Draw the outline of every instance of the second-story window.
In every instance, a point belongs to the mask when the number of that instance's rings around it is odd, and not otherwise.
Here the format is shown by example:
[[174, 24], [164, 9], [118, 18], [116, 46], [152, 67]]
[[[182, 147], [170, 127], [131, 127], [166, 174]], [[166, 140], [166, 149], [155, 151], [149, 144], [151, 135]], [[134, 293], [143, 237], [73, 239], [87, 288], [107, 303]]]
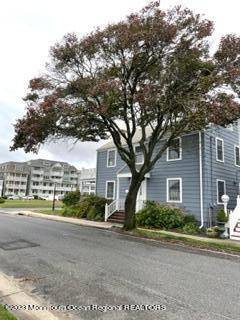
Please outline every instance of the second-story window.
[[172, 146], [168, 147], [167, 152], [167, 161], [171, 161], [180, 160], [182, 159], [182, 143], [181, 138], [179, 138], [174, 140]]
[[108, 150], [107, 157], [107, 167], [115, 167], [116, 165], [116, 150], [114, 149], [112, 150]]
[[216, 139], [216, 160], [222, 162], [224, 162], [224, 143], [223, 139], [217, 138]]
[[240, 147], [239, 146], [235, 146], [235, 164], [236, 166], [240, 166]]
[[143, 164], [143, 155], [142, 150], [140, 146], [135, 146], [135, 152], [136, 164]]

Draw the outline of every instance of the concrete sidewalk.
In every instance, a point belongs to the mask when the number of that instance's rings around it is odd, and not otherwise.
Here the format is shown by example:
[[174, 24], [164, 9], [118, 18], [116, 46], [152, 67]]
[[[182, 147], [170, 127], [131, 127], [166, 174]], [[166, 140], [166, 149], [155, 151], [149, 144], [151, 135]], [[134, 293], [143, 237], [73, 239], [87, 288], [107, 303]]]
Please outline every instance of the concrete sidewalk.
[[90, 221], [90, 220], [75, 218], [66, 217], [55, 215], [51, 215], [39, 213], [31, 211], [22, 210], [19, 210], [14, 213], [18, 215], [23, 215], [25, 216], [41, 218], [50, 220], [55, 221], [69, 223], [84, 226], [93, 227], [103, 229], [109, 229], [113, 227], [114, 226], [120, 226], [116, 223], [104, 222]]
[[[0, 303], [3, 305], [7, 305], [11, 306], [18, 307], [18, 310], [13, 311], [15, 310], [7, 309], [11, 312], [15, 314], [18, 319], [29, 320], [53, 320], [64, 319], [61, 315], [56, 316], [52, 313], [44, 309], [48, 309], [48, 303], [44, 302], [39, 299], [29, 295], [29, 294], [25, 293], [19, 285], [17, 280], [16, 280], [11, 277], [9, 277], [2, 273], [0, 273]], [[36, 306], [35, 310], [24, 310], [24, 306]], [[43, 310], [40, 310], [41, 307], [44, 307]]]

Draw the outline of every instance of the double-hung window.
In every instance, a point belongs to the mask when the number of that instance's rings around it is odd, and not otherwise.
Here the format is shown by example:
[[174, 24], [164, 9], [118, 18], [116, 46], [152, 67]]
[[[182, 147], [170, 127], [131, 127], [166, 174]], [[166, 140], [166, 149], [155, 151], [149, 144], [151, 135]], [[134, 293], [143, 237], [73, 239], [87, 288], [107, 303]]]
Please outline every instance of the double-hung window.
[[116, 150], [114, 149], [110, 149], [112, 150], [108, 150], [107, 155], [107, 167], [115, 167], [116, 165]]
[[106, 181], [106, 198], [109, 199], [114, 199], [115, 197], [115, 181]]
[[223, 139], [217, 138], [216, 139], [216, 160], [220, 162], [224, 162], [224, 143]]
[[143, 155], [142, 148], [139, 146], [135, 146], [135, 154], [136, 164], [143, 164], [144, 158], [143, 160]]
[[167, 181], [167, 202], [174, 202], [181, 203], [182, 201], [182, 179], [180, 178], [168, 178]]
[[217, 183], [217, 204], [221, 204], [223, 203], [222, 201], [222, 197], [225, 193], [226, 195], [226, 184], [225, 180], [219, 180], [218, 178]]
[[178, 139], [174, 139], [172, 145], [168, 147], [167, 152], [167, 161], [171, 161], [180, 160], [182, 159], [182, 142], [181, 138], [176, 138]]
[[235, 164], [236, 166], [240, 166], [240, 147], [235, 145], [234, 150], [235, 148]]

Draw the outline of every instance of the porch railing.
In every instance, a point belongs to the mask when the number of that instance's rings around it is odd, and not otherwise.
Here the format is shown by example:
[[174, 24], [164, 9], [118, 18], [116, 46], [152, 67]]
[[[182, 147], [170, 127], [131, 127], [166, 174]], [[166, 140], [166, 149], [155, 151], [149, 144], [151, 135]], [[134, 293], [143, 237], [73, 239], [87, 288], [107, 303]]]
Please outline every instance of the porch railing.
[[234, 236], [234, 231], [237, 224], [240, 219], [240, 195], [238, 195], [237, 200], [237, 205], [235, 209], [234, 210], [230, 212], [229, 219], [229, 224], [230, 240], [232, 236], [233, 238]]
[[[120, 211], [124, 211], [125, 209], [125, 199], [116, 199], [108, 205], [107, 203], [105, 206], [105, 221], [107, 221], [110, 216], [115, 212]], [[144, 200], [137, 200], [136, 205], [136, 213], [141, 210], [144, 206], [145, 202]]]

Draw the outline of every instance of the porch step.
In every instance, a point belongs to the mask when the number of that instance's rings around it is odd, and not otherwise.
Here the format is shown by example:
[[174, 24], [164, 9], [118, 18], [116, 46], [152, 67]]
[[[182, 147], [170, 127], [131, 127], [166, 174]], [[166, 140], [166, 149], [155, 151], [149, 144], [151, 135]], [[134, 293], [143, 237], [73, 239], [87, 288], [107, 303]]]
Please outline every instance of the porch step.
[[120, 223], [124, 223], [125, 221], [125, 212], [121, 211], [118, 211], [114, 213], [109, 217], [108, 221], [111, 222]]
[[240, 237], [238, 236], [232, 236], [234, 235], [230, 236], [230, 240], [235, 240], [240, 241]]
[[238, 232], [234, 231], [232, 234], [232, 236], [237, 237], [238, 237], [240, 241], [240, 232]]

